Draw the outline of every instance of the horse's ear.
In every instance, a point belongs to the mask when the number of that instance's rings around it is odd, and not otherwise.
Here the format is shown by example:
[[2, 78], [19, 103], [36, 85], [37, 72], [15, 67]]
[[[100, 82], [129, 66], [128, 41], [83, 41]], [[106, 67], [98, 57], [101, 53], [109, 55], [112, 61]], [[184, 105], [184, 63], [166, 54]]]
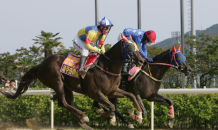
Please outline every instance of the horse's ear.
[[181, 45], [182, 44], [180, 44], [177, 49], [178, 50], [180, 51]]
[[175, 46], [173, 44], [172, 50], [172, 54], [173, 56], [176, 52]]
[[133, 39], [132, 38], [131, 33], [130, 35], [129, 33], [129, 38]]
[[124, 42], [127, 42], [127, 38], [124, 36], [123, 35], [121, 32], [121, 36]]

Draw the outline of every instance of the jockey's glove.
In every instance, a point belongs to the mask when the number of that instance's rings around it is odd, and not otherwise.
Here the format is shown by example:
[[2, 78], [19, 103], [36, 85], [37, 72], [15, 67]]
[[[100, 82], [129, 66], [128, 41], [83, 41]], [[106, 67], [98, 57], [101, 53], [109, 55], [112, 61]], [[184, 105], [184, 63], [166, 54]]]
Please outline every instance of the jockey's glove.
[[96, 49], [97, 54], [98, 53], [101, 53], [103, 51], [100, 49]]
[[152, 58], [151, 58], [147, 58], [147, 60], [149, 63], [154, 61], [153, 60]]

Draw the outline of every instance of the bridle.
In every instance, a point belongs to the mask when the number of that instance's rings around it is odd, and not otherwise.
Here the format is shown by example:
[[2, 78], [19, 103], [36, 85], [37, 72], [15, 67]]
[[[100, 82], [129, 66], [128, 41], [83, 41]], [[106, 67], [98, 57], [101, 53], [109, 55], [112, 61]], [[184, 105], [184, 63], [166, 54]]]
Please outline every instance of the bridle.
[[[179, 66], [179, 65], [176, 60], [175, 58], [175, 54], [181, 51], [178, 51], [174, 53], [171, 58], [170, 63], [171, 64], [163, 63], [150, 63], [146, 61], [148, 60], [145, 60], [145, 62], [147, 62], [149, 73], [151, 74], [149, 74], [143, 70], [141, 68], [140, 70], [146, 75], [155, 81], [160, 82], [162, 81], [160, 80], [159, 80], [153, 77], [150, 71], [150, 69], [149, 65], [158, 65], [169, 66], [174, 68], [178, 70]], [[173, 59], [174, 61], [176, 64], [177, 65], [173, 65], [173, 63], [172, 65]]]
[[[132, 53], [126, 52], [126, 51], [125, 47], [128, 45], [124, 46], [126, 45], [122, 45], [123, 44], [125, 44], [125, 42], [121, 42], [121, 53], [122, 51], [123, 53], [123, 49], [127, 55], [127, 57], [122, 57], [126, 60], [118, 61], [112, 60], [108, 57], [102, 53], [101, 53], [97, 55], [102, 55], [108, 60], [114, 62], [131, 62], [132, 61], [133, 63], [134, 59], [132, 59], [130, 55], [134, 53], [133, 51]], [[113, 76], [120, 76], [121, 74], [122, 73], [117, 74], [110, 72], [104, 69], [93, 62], [92, 62], [94, 65], [102, 71]], [[129, 42], [128, 44], [130, 44]], [[95, 53], [94, 51], [93, 53]]]

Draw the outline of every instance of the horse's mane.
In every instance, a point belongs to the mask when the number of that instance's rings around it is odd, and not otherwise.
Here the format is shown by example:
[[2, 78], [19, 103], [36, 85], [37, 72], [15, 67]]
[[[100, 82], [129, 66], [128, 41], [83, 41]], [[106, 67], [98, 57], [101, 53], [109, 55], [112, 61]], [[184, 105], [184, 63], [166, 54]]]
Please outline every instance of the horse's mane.
[[168, 55], [170, 50], [167, 50], [163, 52], [153, 58], [154, 63], [156, 61], [160, 61], [158, 60], [162, 59], [167, 53]]
[[106, 55], [109, 53], [110, 53], [111, 49], [112, 51], [113, 49], [116, 45], [118, 45], [119, 42], [122, 42], [120, 41], [117, 42], [117, 43], [112, 46], [109, 50], [105, 52], [105, 56]]

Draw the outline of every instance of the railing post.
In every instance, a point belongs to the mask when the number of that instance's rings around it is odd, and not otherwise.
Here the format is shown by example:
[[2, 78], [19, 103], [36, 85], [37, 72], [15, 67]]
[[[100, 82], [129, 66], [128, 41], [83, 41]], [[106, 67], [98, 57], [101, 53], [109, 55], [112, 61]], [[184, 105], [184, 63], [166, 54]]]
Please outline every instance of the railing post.
[[52, 89], [50, 89], [51, 91], [51, 129], [53, 130], [54, 128], [54, 103], [53, 98]]
[[151, 102], [151, 130], [154, 130], [154, 102]]

